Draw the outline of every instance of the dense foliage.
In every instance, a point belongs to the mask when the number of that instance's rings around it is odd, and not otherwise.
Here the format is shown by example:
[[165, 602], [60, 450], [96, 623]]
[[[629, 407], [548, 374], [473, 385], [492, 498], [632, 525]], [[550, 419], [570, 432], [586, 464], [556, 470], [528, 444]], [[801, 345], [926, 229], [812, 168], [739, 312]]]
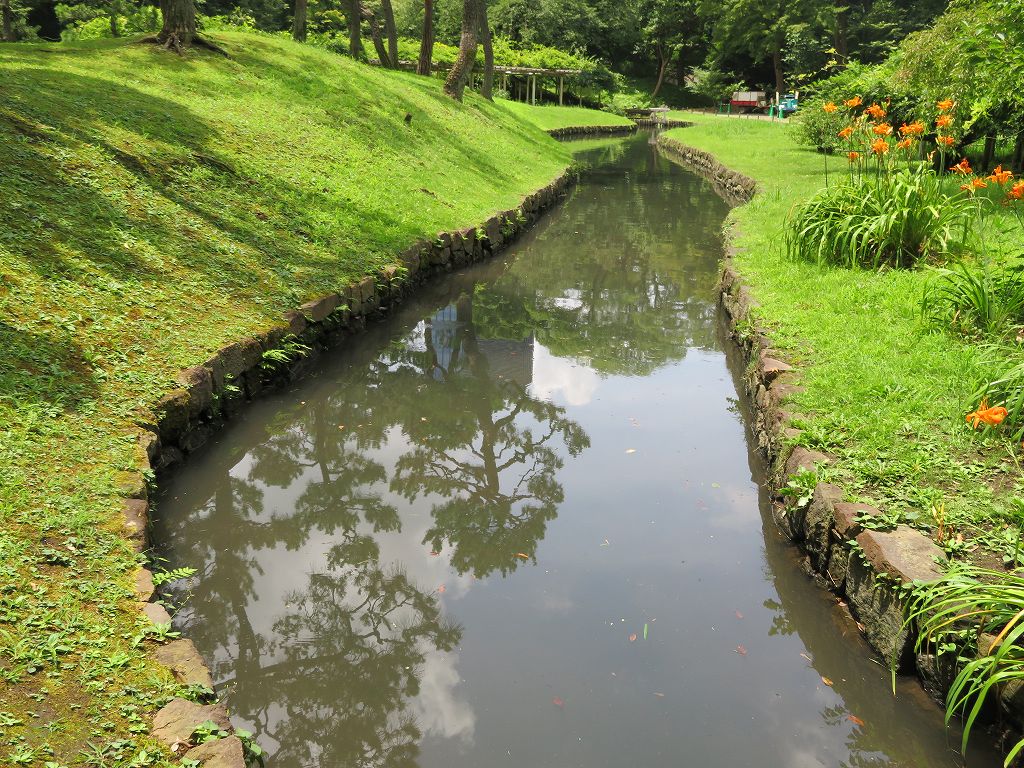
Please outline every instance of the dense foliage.
[[[496, 0], [487, 0], [489, 22], [497, 41], [504, 41], [505, 64], [513, 52], [530, 66], [562, 66], [561, 60], [593, 62], [582, 68], [595, 73], [604, 68], [649, 82], [647, 90], [657, 97], [665, 86], [692, 85], [692, 91], [712, 101], [737, 88], [799, 89], [823, 71], [849, 61], [877, 63], [907, 34], [924, 28], [944, 10], [946, 0], [856, 0], [841, 7], [830, 0]], [[52, 5], [45, 0], [11, 0], [15, 23], [13, 38], [75, 39], [152, 33], [159, 22], [153, 0], [80, 0]], [[197, 0], [199, 15], [266, 32], [290, 32], [297, 0]], [[347, 51], [351, 0], [300, 0], [307, 6], [309, 36]], [[460, 40], [463, 0], [434, 0], [434, 32], [439, 60], [444, 61]], [[423, 0], [392, 0], [398, 36], [417, 41], [423, 32]], [[360, 7], [379, 16], [381, 0], [364, 0]], [[416, 60], [414, 46], [405, 45], [402, 54]], [[672, 91], [671, 101], [682, 103], [681, 93]]]

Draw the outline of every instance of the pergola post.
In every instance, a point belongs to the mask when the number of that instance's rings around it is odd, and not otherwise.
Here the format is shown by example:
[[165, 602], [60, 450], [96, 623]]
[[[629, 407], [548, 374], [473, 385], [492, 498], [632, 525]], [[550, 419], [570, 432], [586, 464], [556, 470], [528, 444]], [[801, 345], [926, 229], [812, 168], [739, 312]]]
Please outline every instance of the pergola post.
[[559, 105], [562, 106], [564, 98], [564, 77], [560, 76], [559, 79]]

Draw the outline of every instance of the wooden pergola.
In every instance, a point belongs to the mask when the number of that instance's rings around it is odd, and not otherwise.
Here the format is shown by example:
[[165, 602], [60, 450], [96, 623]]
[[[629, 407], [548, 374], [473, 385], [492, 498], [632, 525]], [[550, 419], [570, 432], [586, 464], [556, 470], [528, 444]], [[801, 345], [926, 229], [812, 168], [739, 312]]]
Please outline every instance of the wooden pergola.
[[[537, 101], [538, 78], [557, 79], [559, 104], [564, 105], [565, 87], [566, 79], [574, 79], [583, 74], [583, 70], [535, 68], [495, 65], [494, 70], [496, 75], [501, 75], [502, 90], [509, 92], [510, 77], [524, 78], [524, 88], [519, 91], [525, 98], [517, 99], [535, 105]], [[413, 61], [399, 61], [399, 69], [416, 71], [417, 63]], [[438, 72], [450, 70], [450, 65], [434, 62], [431, 71]], [[474, 70], [474, 78], [478, 75], [478, 71]], [[376, 65], [380, 62], [370, 61]]]

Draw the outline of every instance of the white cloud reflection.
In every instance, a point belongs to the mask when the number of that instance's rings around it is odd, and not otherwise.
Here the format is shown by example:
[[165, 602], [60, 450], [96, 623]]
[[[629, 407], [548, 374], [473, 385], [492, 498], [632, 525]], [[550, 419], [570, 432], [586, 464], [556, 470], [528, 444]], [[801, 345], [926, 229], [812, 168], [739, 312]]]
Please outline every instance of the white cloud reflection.
[[556, 397], [571, 406], [586, 406], [592, 399], [600, 380], [598, 373], [579, 361], [555, 356], [541, 344], [535, 343], [534, 351], [532, 383], [530, 389], [532, 396], [548, 401], [554, 401]]

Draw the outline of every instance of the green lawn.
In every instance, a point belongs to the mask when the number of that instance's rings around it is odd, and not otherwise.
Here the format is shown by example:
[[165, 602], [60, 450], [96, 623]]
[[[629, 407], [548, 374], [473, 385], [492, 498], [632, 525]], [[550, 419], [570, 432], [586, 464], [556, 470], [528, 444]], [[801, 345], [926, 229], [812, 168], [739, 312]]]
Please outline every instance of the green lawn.
[[[939, 524], [933, 510], [945, 515], [943, 534], [948, 539], [958, 533], [979, 546], [976, 557], [985, 557], [985, 547], [999, 554], [1016, 539], [1016, 526], [1008, 530], [1010, 497], [1021, 490], [1022, 479], [1010, 452], [1014, 445], [968, 430], [963, 416], [977, 405], [968, 398], [987, 372], [979, 348], [921, 322], [920, 299], [930, 275], [924, 270], [875, 272], [818, 267], [786, 257], [783, 225], [792, 208], [825, 186], [825, 157], [795, 143], [788, 124], [684, 113], [695, 127], [671, 130], [668, 135], [686, 144], [712, 153], [725, 165], [756, 179], [760, 190], [751, 203], [733, 210], [729, 221], [731, 242], [739, 249], [736, 264], [760, 305], [757, 313], [786, 359], [799, 366], [806, 391], [796, 397], [792, 410], [809, 416], [803, 441], [834, 454], [839, 458], [830, 474], [854, 497], [875, 503], [888, 513], [938, 534]], [[846, 171], [846, 158], [829, 158], [833, 180]], [[1006, 215], [995, 217], [993, 233], [1009, 221]], [[1021, 245], [1019, 229], [1010, 229], [1017, 245]]]
[[102, 765], [129, 765], [143, 746], [151, 712], [179, 689], [148, 660], [130, 584], [136, 561], [121, 531], [119, 486], [136, 464], [134, 415], [155, 401], [182, 368], [198, 364], [223, 345], [264, 328], [286, 310], [390, 263], [410, 243], [444, 229], [474, 225], [556, 178], [570, 162], [570, 152], [506, 106], [489, 104], [469, 92], [463, 106], [441, 95], [439, 81], [365, 66], [325, 51], [269, 36], [217, 33], [230, 58], [198, 51], [181, 58], [152, 46], [113, 41], [71, 45], [5, 45], [0, 48], [0, 198], [5, 206], [0, 245], [0, 765], [81, 764], [83, 750], [105, 750]]
[[633, 126], [633, 120], [608, 112], [580, 107], [545, 105], [533, 106], [522, 102], [502, 100], [499, 103], [519, 118], [547, 131], [566, 128], [597, 126]]

